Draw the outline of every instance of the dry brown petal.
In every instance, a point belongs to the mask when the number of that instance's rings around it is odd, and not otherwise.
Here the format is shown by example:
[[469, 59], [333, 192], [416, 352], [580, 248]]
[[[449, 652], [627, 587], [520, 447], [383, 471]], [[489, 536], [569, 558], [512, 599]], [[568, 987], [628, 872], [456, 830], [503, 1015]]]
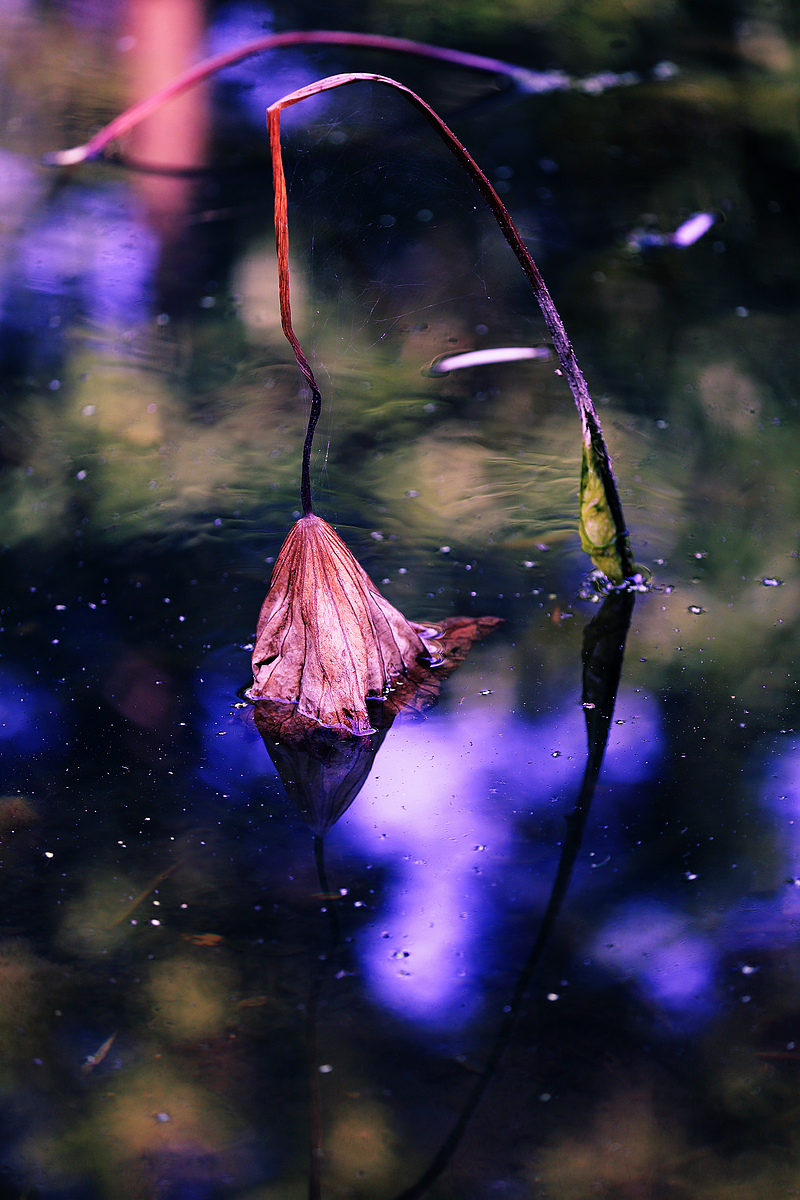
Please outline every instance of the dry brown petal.
[[413, 668], [421, 656], [430, 657], [419, 631], [428, 627], [415, 627], [382, 596], [333, 529], [321, 518], [311, 514], [299, 519], [287, 537], [274, 568], [271, 585], [259, 617], [252, 663], [254, 682], [248, 697], [296, 705], [296, 712], [326, 728], [366, 737], [374, 730], [367, 711], [367, 697], [382, 697], [393, 680]]

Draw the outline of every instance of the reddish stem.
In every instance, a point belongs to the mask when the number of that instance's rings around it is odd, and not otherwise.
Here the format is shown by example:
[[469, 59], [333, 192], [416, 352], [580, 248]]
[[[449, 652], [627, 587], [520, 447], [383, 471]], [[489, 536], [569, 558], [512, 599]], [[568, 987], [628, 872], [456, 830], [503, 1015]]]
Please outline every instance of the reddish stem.
[[587, 386], [564, 326], [542, 277], [507, 209], [484, 173], [453, 132], [430, 106], [406, 86], [388, 77], [371, 73], [348, 73], [327, 77], [283, 97], [267, 109], [267, 120], [272, 154], [275, 196], [275, 223], [279, 270], [279, 287], [282, 327], [293, 349], [297, 361], [312, 391], [313, 399], [304, 448], [301, 486], [304, 511], [311, 512], [310, 471], [310, 453], [314, 430], [321, 408], [320, 394], [312, 370], [292, 329], [289, 282], [287, 194], [280, 147], [280, 114], [282, 110], [319, 93], [360, 81], [380, 83], [400, 91], [420, 111], [468, 173], [489, 205], [507, 242], [515, 254], [531, 284], [580, 414], [584, 440], [592, 445], [598, 458], [609, 505], [618, 534], [617, 538], [625, 577], [633, 574], [635, 569], [628, 542], [623, 513], [600, 424]]
[[99, 155], [111, 141], [123, 135], [164, 104], [218, 71], [259, 53], [276, 48], [298, 45], [336, 45], [410, 54], [475, 70], [504, 75], [513, 80], [523, 91], [536, 92], [564, 89], [570, 86], [570, 79], [561, 72], [537, 72], [492, 58], [467, 53], [401, 38], [341, 31], [311, 30], [266, 35], [231, 50], [219, 53], [188, 69], [141, 101], [133, 105], [100, 130], [85, 145], [45, 155], [45, 162], [50, 165], [65, 166], [73, 165]]

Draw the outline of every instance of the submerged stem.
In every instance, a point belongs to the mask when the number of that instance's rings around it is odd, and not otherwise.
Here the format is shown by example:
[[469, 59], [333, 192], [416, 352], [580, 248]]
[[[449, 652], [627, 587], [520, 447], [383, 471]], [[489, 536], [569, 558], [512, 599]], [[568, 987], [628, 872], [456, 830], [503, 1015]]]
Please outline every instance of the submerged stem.
[[616, 532], [615, 543], [623, 577], [633, 575], [635, 568], [621, 505], [599, 419], [563, 323], [541, 275], [508, 211], [487, 177], [453, 132], [430, 106], [406, 86], [388, 77], [371, 73], [348, 73], [328, 77], [284, 96], [267, 109], [267, 118], [275, 181], [275, 223], [279, 265], [279, 285], [282, 327], [292, 347], [299, 366], [311, 388], [313, 399], [303, 456], [302, 498], [305, 511], [311, 512], [309, 472], [311, 444], [320, 409], [319, 392], [313, 374], [292, 328], [289, 283], [287, 194], [280, 147], [280, 111], [322, 92], [361, 81], [380, 83], [400, 91], [424, 116], [470, 176], [490, 207], [504, 237], [516, 256], [531, 284], [581, 418], [584, 446], [592, 449]]
[[[323, 1154], [323, 1135], [322, 1102], [318, 1056], [318, 1015], [319, 1001], [326, 978], [331, 956], [337, 949], [340, 939], [338, 916], [334, 906], [329, 900], [326, 905], [328, 914], [331, 945], [329, 952], [320, 956], [308, 1000], [306, 1015], [309, 1097], [309, 1200], [321, 1200], [321, 1165]], [[314, 853], [320, 890], [325, 895], [330, 894], [324, 860], [324, 838], [314, 835]]]
[[[314, 853], [320, 889], [323, 895], [330, 896], [330, 891], [324, 861], [324, 837], [314, 835]], [[329, 918], [329, 925], [331, 941], [331, 949], [335, 950], [338, 946], [340, 941], [340, 934], [337, 911], [333, 902], [329, 900], [326, 906]]]

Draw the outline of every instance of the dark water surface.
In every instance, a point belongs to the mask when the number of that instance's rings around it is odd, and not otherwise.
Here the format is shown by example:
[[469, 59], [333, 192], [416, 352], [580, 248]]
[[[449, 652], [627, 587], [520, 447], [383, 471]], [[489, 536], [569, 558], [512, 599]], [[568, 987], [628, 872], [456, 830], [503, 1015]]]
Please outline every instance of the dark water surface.
[[[5, 74], [0, 115], [0, 262], [2, 641], [0, 648], [0, 1197], [52, 1200], [293, 1200], [308, 1194], [310, 1098], [320, 1095], [322, 1196], [390, 1200], [422, 1178], [483, 1081], [482, 1101], [428, 1194], [444, 1198], [756, 1198], [799, 1196], [800, 742], [796, 668], [800, 535], [798, 283], [800, 16], [795, 5], [547, 2], [255, 6], [19, 1], [0, 5]], [[413, 621], [488, 614], [505, 620], [443, 685], [439, 707], [389, 730], [360, 795], [324, 840], [329, 892], [319, 890], [311, 833], [291, 805], [239, 690], [248, 683], [255, 622], [279, 548], [299, 511], [300, 452], [309, 398], [280, 329], [264, 108], [282, 93], [343, 69], [395, 75], [436, 105], [499, 188], [559, 304], [604, 424], [638, 563], [651, 574], [651, 589], [636, 596], [606, 757], [578, 848], [575, 817], [592, 723], [613, 690], [614, 662], [583, 680], [584, 629], [601, 605], [578, 535], [579, 417], [553, 357], [425, 374], [435, 358], [464, 350], [547, 345], [546, 331], [520, 269], [458, 165], [402, 99], [362, 83], [290, 110], [284, 123], [296, 327], [324, 390], [312, 475], [318, 513], [330, 521], [387, 598]], [[157, 79], [157, 49], [170, 70], [271, 29], [339, 27], [422, 39], [584, 79], [604, 71], [639, 75], [538, 96], [505, 90], [502, 78], [386, 53], [327, 48], [277, 51], [233, 68], [113, 148], [122, 155], [60, 173], [39, 165], [42, 153], [82, 142]], [[578, 853], [560, 914], [520, 984], [565, 851]], [[688, 248], [662, 243], [695, 211], [714, 214], [712, 229]], [[331, 949], [330, 909], [336, 908], [343, 941]]]

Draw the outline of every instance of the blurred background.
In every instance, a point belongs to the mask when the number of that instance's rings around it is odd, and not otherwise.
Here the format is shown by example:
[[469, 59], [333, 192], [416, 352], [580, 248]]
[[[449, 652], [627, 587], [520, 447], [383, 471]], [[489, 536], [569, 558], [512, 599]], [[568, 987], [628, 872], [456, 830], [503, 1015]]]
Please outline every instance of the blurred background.
[[[610, 745], [566, 907], [533, 983], [505, 1064], [432, 1197], [751, 1199], [800, 1195], [796, 1093], [800, 1054], [800, 731], [796, 675], [800, 534], [797, 221], [800, 172], [800, 9], [778, 0], [356, 0], [350, 3], [207, 3], [197, 0], [0, 0], [0, 540], [3, 588], [0, 615], [0, 1197], [46, 1200], [293, 1200], [307, 1192], [306, 1002], [329, 933], [320, 909], [337, 903], [347, 952], [319, 1007], [325, 1196], [384, 1200], [417, 1179], [449, 1130], [483, 1064], [546, 904], [585, 759], [580, 637], [598, 602], [578, 536], [579, 418], [553, 357], [430, 372], [443, 354], [549, 344], [530, 289], [481, 200], [448, 151], [401, 96], [360, 82], [284, 113], [295, 326], [324, 391], [312, 472], [316, 503], [390, 601], [413, 621], [489, 613], [506, 621], [446, 684], [435, 712], [389, 732], [362, 793], [326, 840], [332, 901], [318, 890], [309, 832], [291, 808], [238, 689], [248, 683], [255, 622], [281, 542], [298, 514], [300, 453], [309, 398], [279, 326], [266, 105], [332, 72], [379, 71], [412, 86], [452, 127], [501, 192], [559, 306], [603, 421], [638, 562], [651, 573], [652, 590], [637, 598]], [[411, 38], [525, 67], [528, 80], [384, 51], [320, 45], [273, 50], [230, 67], [146, 120], [97, 161], [58, 171], [42, 155], [82, 143], [127, 106], [201, 58], [271, 32], [324, 28]], [[670, 236], [697, 211], [714, 221], [690, 246]]]

